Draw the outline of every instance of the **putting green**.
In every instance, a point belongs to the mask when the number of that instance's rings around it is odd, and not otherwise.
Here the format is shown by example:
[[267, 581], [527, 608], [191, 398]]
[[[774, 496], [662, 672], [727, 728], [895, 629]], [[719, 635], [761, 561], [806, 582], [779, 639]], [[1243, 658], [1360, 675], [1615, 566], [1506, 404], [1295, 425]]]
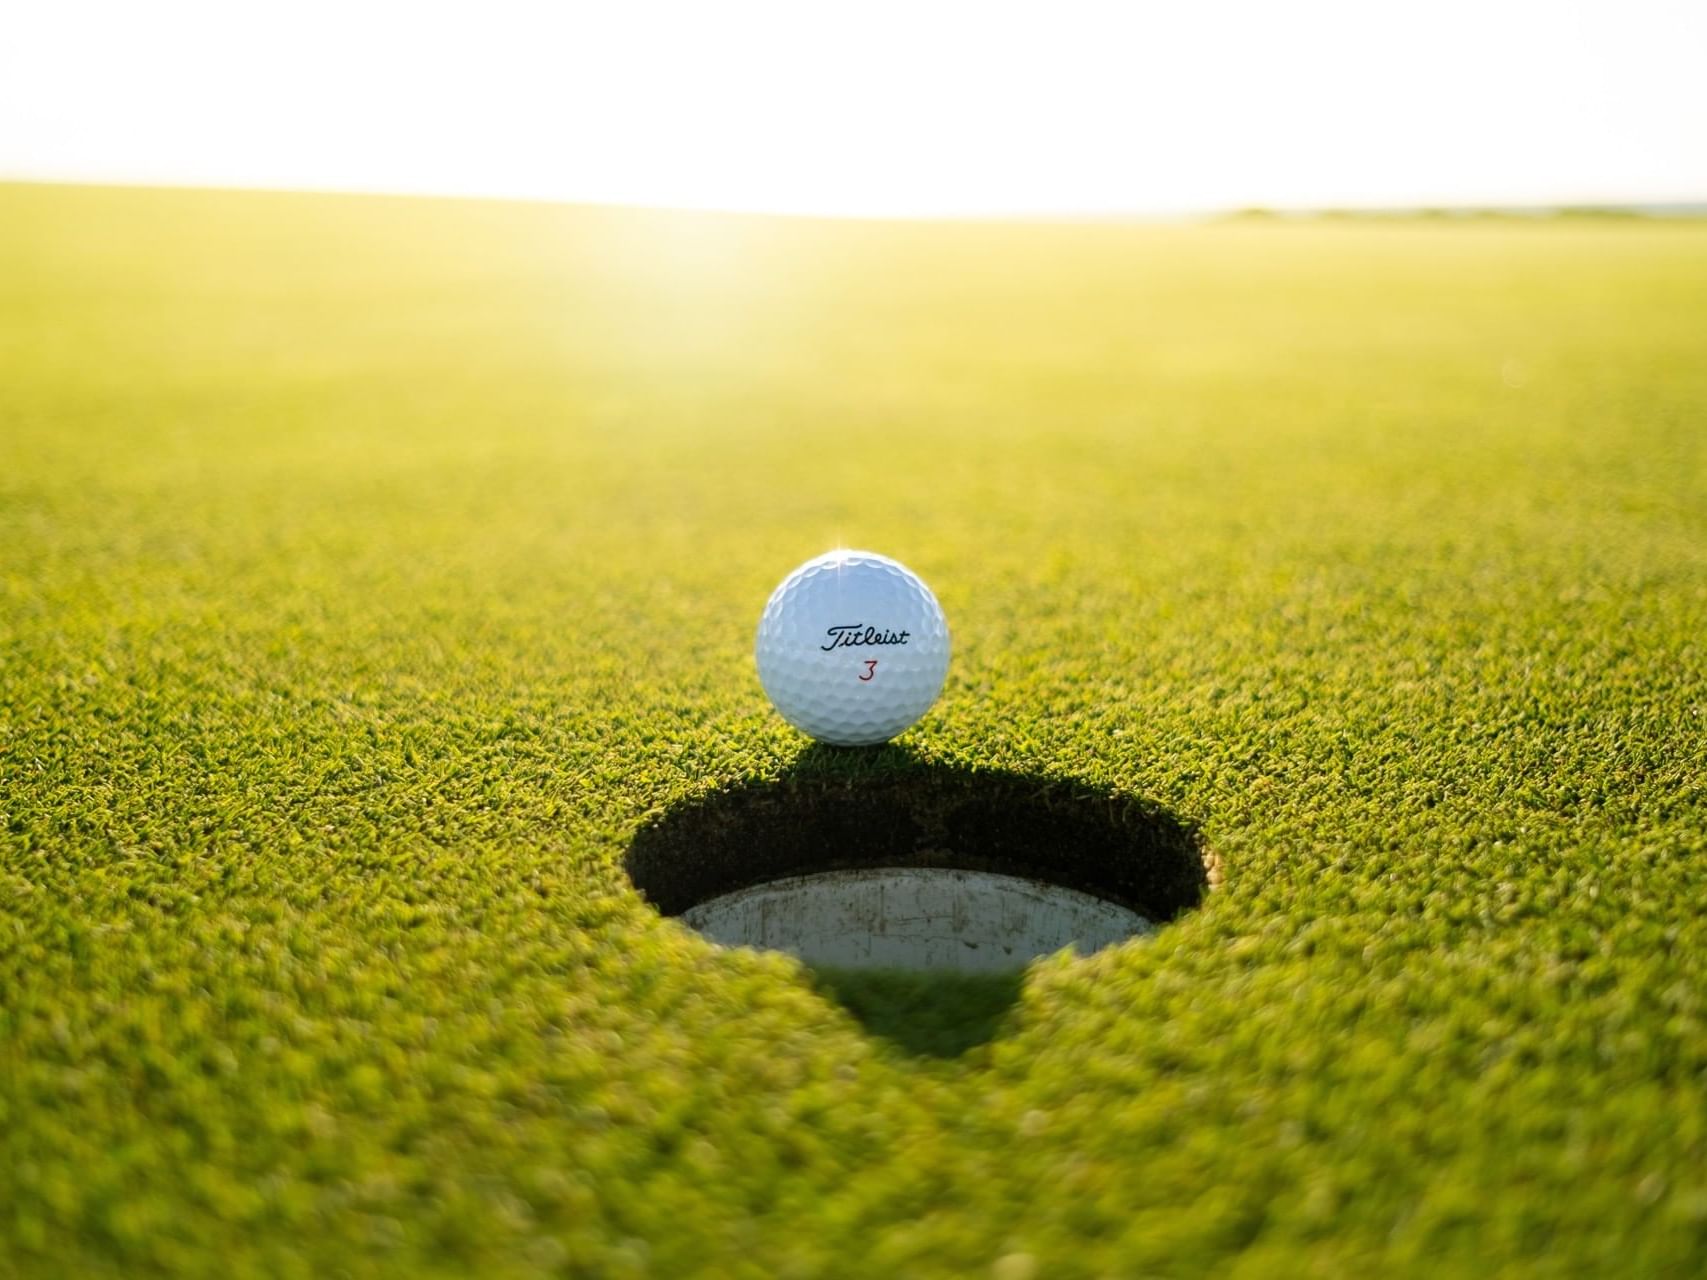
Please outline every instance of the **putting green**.
[[[428, 201], [0, 186], [0, 1271], [21, 1275], [1129, 1276], [1159, 1274], [1680, 1274], [1707, 1252], [1707, 225], [1565, 221], [1157, 227], [855, 224]], [[817, 974], [782, 956], [716, 949], [647, 905], [623, 872], [636, 833], [716, 820], [739, 795], [810, 824], [814, 795], [956, 798], [964, 843], [1004, 834], [1035, 796], [1063, 797], [1070, 822], [1156, 822], [1202, 842], [1221, 874], [1152, 937], [998, 981]], [[894, 746], [860, 754], [812, 750], [765, 707], [748, 650], [765, 594], [792, 565], [839, 542], [896, 555], [931, 582], [955, 630], [955, 660], [939, 707]]]

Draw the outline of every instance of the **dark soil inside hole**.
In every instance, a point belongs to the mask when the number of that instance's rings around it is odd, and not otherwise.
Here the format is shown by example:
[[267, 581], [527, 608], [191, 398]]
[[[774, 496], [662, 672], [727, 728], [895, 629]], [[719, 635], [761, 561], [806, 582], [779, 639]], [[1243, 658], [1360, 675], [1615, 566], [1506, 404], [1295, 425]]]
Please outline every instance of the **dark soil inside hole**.
[[637, 832], [624, 863], [634, 885], [662, 914], [675, 915], [706, 899], [779, 878], [833, 870], [884, 867], [941, 867], [1015, 875], [1073, 888], [1130, 908], [1158, 925], [1197, 905], [1211, 884], [1211, 866], [1202, 841], [1192, 826], [1151, 801], [1082, 783], [1000, 771], [971, 770], [919, 763], [893, 746], [859, 759], [857, 753], [817, 747], [803, 755], [801, 766], [778, 782], [747, 785], [709, 794], [677, 806]]

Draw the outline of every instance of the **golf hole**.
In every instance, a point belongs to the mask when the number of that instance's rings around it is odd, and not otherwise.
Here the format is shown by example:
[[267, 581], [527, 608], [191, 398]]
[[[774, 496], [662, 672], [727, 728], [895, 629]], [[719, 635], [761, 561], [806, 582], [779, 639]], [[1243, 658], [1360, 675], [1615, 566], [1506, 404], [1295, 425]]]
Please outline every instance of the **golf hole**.
[[893, 746], [875, 754], [812, 748], [787, 779], [702, 796], [658, 815], [636, 834], [624, 864], [633, 883], [652, 904], [717, 943], [789, 952], [814, 968], [986, 974], [1010, 972], [1069, 946], [1083, 953], [1146, 935], [1196, 905], [1216, 879], [1214, 864], [1190, 825], [1144, 799], [1088, 785], [1010, 773], [921, 765]]

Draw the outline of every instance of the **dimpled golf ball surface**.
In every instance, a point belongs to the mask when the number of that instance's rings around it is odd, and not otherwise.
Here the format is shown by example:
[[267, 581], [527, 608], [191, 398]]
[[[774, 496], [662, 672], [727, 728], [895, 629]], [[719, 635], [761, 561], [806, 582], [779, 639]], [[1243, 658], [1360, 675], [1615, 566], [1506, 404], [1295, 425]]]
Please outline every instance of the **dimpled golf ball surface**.
[[843, 747], [883, 743], [916, 722], [935, 702], [946, 676], [950, 650], [947, 622], [935, 597], [918, 577], [893, 559], [864, 551], [835, 551], [809, 561], [787, 576], [771, 595], [759, 623], [755, 653], [760, 680], [771, 701], [790, 724], [822, 742]]

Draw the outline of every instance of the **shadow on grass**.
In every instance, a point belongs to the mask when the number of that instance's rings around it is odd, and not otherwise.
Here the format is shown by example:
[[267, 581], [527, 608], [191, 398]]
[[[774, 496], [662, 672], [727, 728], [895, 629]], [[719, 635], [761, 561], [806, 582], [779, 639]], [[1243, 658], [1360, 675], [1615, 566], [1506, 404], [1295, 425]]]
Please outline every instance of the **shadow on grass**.
[[952, 1059], [995, 1038], [1018, 1001], [1026, 973], [1022, 968], [1000, 974], [846, 969], [814, 966], [810, 969], [816, 989], [839, 1004], [871, 1034], [912, 1055]]
[[[1212, 861], [1193, 826], [1146, 798], [1074, 780], [922, 762], [903, 747], [858, 750], [811, 746], [779, 780], [748, 783], [688, 798], [646, 822], [631, 841], [624, 866], [637, 890], [664, 915], [676, 916], [711, 898], [784, 878], [840, 870], [940, 868], [1015, 876], [1080, 891], [1129, 909], [1160, 926], [1197, 906], [1213, 881]], [[1028, 956], [1017, 956], [1013, 972], [992, 975], [946, 971], [896, 972], [813, 967], [815, 983], [877, 1035], [914, 1054], [952, 1057], [995, 1036], [1018, 997]]]

